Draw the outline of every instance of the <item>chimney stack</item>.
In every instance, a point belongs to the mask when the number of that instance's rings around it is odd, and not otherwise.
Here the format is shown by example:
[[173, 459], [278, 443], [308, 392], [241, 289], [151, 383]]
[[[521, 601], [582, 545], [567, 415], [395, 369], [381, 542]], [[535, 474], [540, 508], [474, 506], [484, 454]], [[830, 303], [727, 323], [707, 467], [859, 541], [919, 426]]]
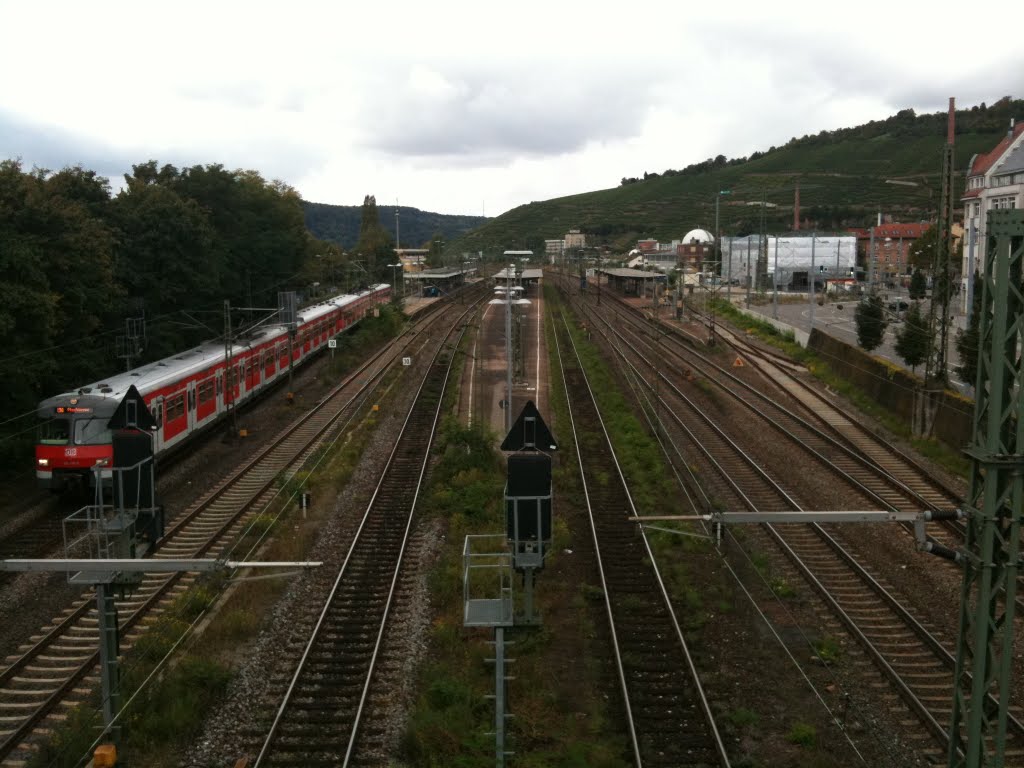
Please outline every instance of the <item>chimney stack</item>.
[[1010, 117], [1010, 123], [1008, 133], [1008, 138], [1012, 139], [1014, 131], [1014, 126], [1015, 122], [1013, 117]]

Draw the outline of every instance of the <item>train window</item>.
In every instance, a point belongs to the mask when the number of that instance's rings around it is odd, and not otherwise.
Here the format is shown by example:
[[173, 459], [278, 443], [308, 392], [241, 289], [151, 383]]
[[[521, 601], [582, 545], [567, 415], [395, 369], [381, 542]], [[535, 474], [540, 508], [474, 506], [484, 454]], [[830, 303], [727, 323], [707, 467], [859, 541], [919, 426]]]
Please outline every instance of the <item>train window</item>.
[[223, 373], [218, 373], [216, 377], [216, 393], [219, 397], [222, 393], [223, 389]]
[[166, 419], [169, 422], [183, 415], [185, 411], [184, 394], [180, 394], [166, 401]]
[[112, 439], [111, 431], [107, 427], [108, 418], [100, 419], [80, 419], [75, 422], [75, 444], [80, 445], [88, 445], [110, 443]]
[[203, 403], [208, 402], [214, 398], [214, 379], [207, 379], [199, 384], [198, 389], [198, 402]]
[[40, 443], [50, 445], [60, 445], [67, 444], [69, 440], [69, 428], [70, 424], [67, 419], [51, 419], [40, 424], [38, 438]]

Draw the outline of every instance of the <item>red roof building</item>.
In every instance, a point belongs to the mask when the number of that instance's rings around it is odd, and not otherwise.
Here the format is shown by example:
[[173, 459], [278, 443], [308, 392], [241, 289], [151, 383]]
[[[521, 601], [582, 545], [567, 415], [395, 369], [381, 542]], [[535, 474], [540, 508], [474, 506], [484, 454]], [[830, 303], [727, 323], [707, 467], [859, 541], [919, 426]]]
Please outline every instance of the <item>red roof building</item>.
[[975, 272], [982, 272], [984, 268], [983, 245], [986, 241], [987, 212], [991, 210], [1024, 208], [1024, 122], [1015, 125], [1012, 119], [1008, 132], [990, 152], [976, 155], [968, 163], [966, 189], [962, 197], [964, 205], [964, 224], [966, 240], [964, 245], [961, 272], [961, 312], [967, 312], [968, 284]]

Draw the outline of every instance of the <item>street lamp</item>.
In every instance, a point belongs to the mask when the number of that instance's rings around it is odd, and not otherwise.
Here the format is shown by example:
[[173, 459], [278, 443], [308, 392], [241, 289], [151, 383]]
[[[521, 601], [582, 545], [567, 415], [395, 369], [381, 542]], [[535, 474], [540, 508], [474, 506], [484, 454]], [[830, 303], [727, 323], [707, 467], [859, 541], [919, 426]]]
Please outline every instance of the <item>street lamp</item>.
[[397, 268], [403, 267], [403, 278], [404, 276], [404, 265], [399, 261], [398, 263], [385, 265], [392, 268], [393, 272], [393, 297], [397, 295], [397, 303], [400, 309], [401, 308], [404, 296], [404, 280], [403, 283], [403, 291], [398, 294], [397, 273]]

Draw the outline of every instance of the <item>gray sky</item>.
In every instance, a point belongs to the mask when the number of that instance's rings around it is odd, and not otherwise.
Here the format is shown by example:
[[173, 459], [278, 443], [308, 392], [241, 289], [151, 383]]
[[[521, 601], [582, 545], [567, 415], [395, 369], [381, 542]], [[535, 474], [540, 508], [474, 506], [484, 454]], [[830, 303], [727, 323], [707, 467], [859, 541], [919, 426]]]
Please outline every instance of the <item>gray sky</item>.
[[968, 18], [975, 6], [949, 2], [759, 2], [699, 3], [699, 10], [682, 1], [572, 2], [523, 0], [502, 4], [456, 0], [369, 2], [103, 2], [0, 0], [3, 39], [0, 55], [0, 156], [52, 169], [79, 164], [112, 177], [115, 187], [131, 164], [151, 159], [180, 166], [217, 163], [283, 180], [312, 201], [358, 206], [366, 194], [375, 194], [379, 207], [398, 203], [436, 212], [496, 215], [523, 203], [616, 186], [622, 177], [682, 167], [715, 155], [744, 156], [799, 136], [883, 118], [909, 106], [921, 112], [944, 110], [949, 95], [962, 107], [1024, 94], [1024, 49], [1003, 31], [1024, 29], [1024, 2], [977, 8], [978, 21]]

